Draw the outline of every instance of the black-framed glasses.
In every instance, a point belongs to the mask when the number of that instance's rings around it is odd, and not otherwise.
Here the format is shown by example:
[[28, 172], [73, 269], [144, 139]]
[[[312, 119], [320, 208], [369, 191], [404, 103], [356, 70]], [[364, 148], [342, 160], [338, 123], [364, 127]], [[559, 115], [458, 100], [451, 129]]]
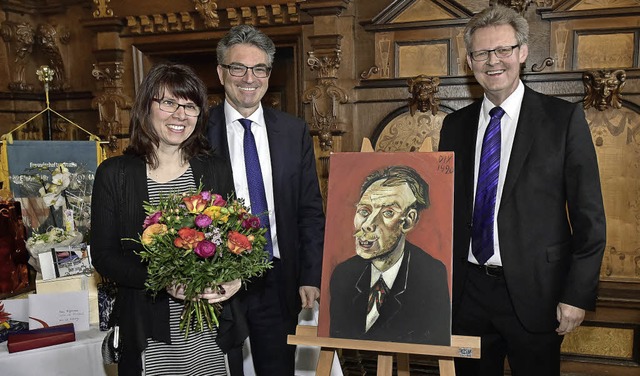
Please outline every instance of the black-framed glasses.
[[516, 45], [510, 46], [497, 47], [497, 48], [489, 50], [482, 50], [474, 51], [469, 53], [470, 57], [475, 61], [485, 61], [489, 59], [489, 53], [494, 52], [497, 58], [506, 58], [510, 57], [513, 53], [514, 49], [521, 45], [517, 44]]
[[168, 99], [161, 99], [153, 98], [154, 101], [158, 102], [160, 110], [170, 113], [174, 113], [181, 107], [183, 107], [185, 115], [192, 117], [198, 117], [201, 111], [200, 107], [199, 107], [194, 104], [180, 104], [172, 100]]
[[230, 75], [237, 77], [243, 77], [250, 68], [253, 73], [256, 78], [266, 78], [270, 75], [272, 68], [265, 65], [246, 66], [241, 64], [220, 64], [221, 67], [228, 69]]

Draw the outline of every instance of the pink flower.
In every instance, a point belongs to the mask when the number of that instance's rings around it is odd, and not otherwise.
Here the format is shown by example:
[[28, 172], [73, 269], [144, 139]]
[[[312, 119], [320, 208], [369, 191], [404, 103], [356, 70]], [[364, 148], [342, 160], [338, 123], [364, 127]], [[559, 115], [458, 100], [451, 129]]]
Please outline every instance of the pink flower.
[[211, 198], [211, 193], [208, 191], [202, 191], [200, 194], [205, 201], [209, 201]]
[[250, 229], [253, 228], [255, 229], [260, 228], [261, 224], [259, 217], [255, 216], [250, 216], [242, 221], [242, 227], [246, 229]]
[[195, 219], [195, 223], [198, 227], [202, 228], [206, 228], [208, 226], [212, 223], [212, 219], [207, 215], [203, 214], [198, 214]]
[[178, 231], [178, 237], [174, 241], [174, 245], [179, 248], [188, 249], [192, 249], [196, 247], [198, 243], [204, 240], [205, 238], [203, 233], [190, 228], [184, 227]]
[[204, 240], [199, 242], [194, 251], [197, 255], [203, 258], [207, 258], [212, 256], [215, 254], [216, 250], [216, 245], [208, 240]]
[[143, 224], [143, 228], [146, 228], [151, 225], [154, 224], [158, 223], [163, 213], [160, 211], [158, 211], [153, 214], [146, 217]]
[[225, 207], [227, 203], [226, 202], [222, 197], [222, 196], [218, 194], [214, 194], [215, 198], [214, 196], [212, 204], [214, 206]]

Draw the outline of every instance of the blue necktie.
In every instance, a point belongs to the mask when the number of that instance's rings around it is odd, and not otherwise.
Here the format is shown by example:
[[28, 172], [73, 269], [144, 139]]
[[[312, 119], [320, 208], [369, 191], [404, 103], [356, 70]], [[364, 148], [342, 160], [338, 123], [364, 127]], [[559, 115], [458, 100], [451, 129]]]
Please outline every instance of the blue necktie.
[[479, 264], [482, 265], [494, 254], [494, 228], [496, 197], [499, 173], [500, 161], [501, 135], [500, 127], [501, 119], [505, 112], [501, 107], [494, 107], [489, 113], [491, 118], [483, 139], [473, 215], [472, 234], [472, 251]]
[[270, 261], [273, 257], [273, 252], [268, 209], [261, 168], [254, 136], [251, 131], [251, 120], [247, 119], [238, 119], [244, 129], [243, 148], [244, 148], [245, 168], [249, 191], [251, 211], [260, 218], [261, 226], [267, 228], [266, 237], [267, 243], [264, 249], [268, 252]]

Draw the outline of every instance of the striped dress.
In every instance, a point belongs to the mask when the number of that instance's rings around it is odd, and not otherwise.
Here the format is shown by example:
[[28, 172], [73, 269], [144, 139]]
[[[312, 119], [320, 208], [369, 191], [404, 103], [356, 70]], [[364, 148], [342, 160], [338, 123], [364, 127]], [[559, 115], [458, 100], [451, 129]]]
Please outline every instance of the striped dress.
[[[171, 344], [166, 344], [149, 338], [147, 347], [143, 354], [143, 376], [227, 376], [224, 356], [215, 340], [217, 333], [216, 328], [212, 331], [207, 330], [200, 332], [190, 330], [187, 340], [179, 329], [180, 317], [183, 307], [183, 302], [170, 298], [169, 302], [170, 308], [170, 320]], [[158, 183], [151, 179], [147, 179], [149, 199], [152, 204], [158, 203], [160, 195], [175, 192], [186, 192], [196, 189], [195, 182], [190, 166], [187, 171], [179, 177], [166, 183]]]

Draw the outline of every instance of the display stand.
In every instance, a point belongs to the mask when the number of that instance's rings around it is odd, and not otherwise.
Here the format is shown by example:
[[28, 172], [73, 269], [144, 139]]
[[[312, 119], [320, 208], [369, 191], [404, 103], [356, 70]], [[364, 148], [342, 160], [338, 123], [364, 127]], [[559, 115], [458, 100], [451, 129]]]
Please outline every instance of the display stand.
[[428, 355], [438, 358], [440, 374], [442, 376], [455, 376], [454, 358], [459, 357], [480, 359], [480, 337], [473, 337], [452, 335], [451, 340], [451, 346], [427, 345], [420, 344], [387, 342], [317, 337], [317, 326], [311, 326], [297, 325], [296, 334], [288, 336], [288, 343], [292, 345], [304, 345], [321, 347], [315, 376], [330, 376], [335, 351], [339, 349], [347, 349], [369, 351], [378, 353], [377, 376], [391, 376], [393, 367], [393, 355], [397, 356], [397, 376], [409, 376], [409, 355]]
[[[296, 334], [288, 336], [288, 344], [297, 345], [317, 346], [321, 348], [316, 369], [316, 376], [330, 376], [335, 351], [341, 349], [363, 350], [378, 353], [376, 376], [392, 376], [393, 364], [393, 356], [396, 356], [397, 376], [410, 376], [409, 354], [426, 355], [438, 358], [440, 376], [455, 376], [454, 357], [480, 359], [480, 337], [461, 336], [455, 335], [451, 336], [451, 345], [449, 346], [373, 341], [322, 337], [317, 337], [317, 326], [297, 325]], [[418, 152], [433, 152], [431, 138], [426, 138]], [[368, 138], [364, 138], [360, 152], [375, 152]]]

